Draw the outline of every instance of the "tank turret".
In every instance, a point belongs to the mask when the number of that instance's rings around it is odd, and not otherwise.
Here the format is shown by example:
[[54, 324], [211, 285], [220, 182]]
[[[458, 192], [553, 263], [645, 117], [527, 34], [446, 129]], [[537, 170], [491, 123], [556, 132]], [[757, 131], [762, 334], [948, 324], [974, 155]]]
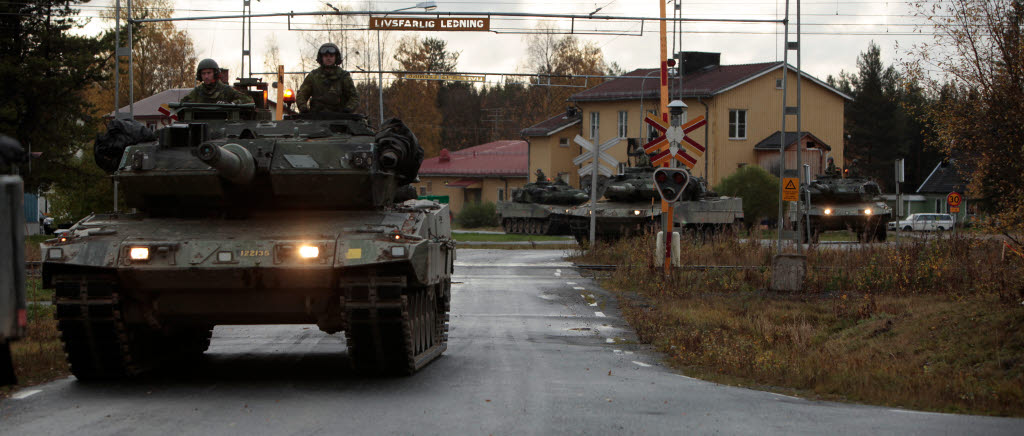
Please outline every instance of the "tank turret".
[[538, 182], [527, 183], [523, 188], [513, 190], [512, 195], [513, 202], [524, 203], [532, 203], [552, 205], [578, 205], [590, 199], [585, 192], [579, 189], [575, 189], [563, 182], [538, 181]]
[[605, 182], [603, 195], [611, 201], [624, 202], [647, 201], [660, 198], [654, 186], [653, 177], [654, 167], [627, 167], [623, 173], [612, 178]]

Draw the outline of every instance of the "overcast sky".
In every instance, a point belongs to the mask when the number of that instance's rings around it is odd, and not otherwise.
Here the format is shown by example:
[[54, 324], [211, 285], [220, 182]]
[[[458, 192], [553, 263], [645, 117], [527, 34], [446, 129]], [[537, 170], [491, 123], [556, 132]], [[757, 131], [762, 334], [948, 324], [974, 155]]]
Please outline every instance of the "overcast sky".
[[[930, 40], [930, 28], [916, 28], [922, 21], [913, 17], [907, 3], [865, 0], [802, 1], [803, 43], [802, 68], [822, 80], [843, 70], [856, 71], [856, 57], [874, 40], [880, 45], [884, 64], [889, 65], [899, 61], [911, 45]], [[740, 64], [782, 60], [783, 28], [780, 24], [686, 23], [682, 25], [682, 43], [675, 42], [675, 50], [721, 52], [723, 64]], [[659, 57], [658, 22], [638, 22], [578, 20], [574, 23], [562, 20], [553, 23], [567, 32], [571, 25], [581, 38], [592, 41], [602, 48], [606, 61], [616, 62], [626, 71], [657, 66]], [[658, 0], [575, 1], [503, 0], [486, 1], [438, 1], [435, 13], [456, 12], [508, 12], [554, 14], [589, 14], [600, 8], [595, 16], [638, 17], [659, 17]], [[430, 36], [446, 39], [450, 49], [461, 52], [458, 67], [460, 71], [499, 73], [525, 72], [525, 35], [476, 32], [430, 32]], [[236, 73], [241, 62], [241, 21], [233, 20], [181, 21], [176, 25], [189, 31], [195, 41], [199, 58], [213, 57]], [[707, 18], [775, 20], [783, 17], [785, 1], [768, 0], [682, 1], [682, 16], [686, 18]], [[302, 31], [289, 31], [286, 18], [255, 18], [253, 26], [253, 68], [262, 72], [264, 45], [269, 34], [277, 38], [287, 70], [298, 66], [297, 57], [313, 54], [299, 52]], [[243, 0], [176, 0], [176, 17], [193, 17], [240, 13]], [[307, 12], [321, 10], [324, 2], [313, 0], [261, 0], [252, 2], [252, 13]], [[333, 6], [353, 10], [392, 10], [415, 5], [418, 1], [360, 1], [328, 0]], [[538, 21], [527, 18], [505, 19], [493, 17], [490, 28], [506, 32], [530, 31]], [[99, 8], [112, 7], [114, 0], [94, 0], [83, 8], [83, 16], [96, 16]], [[313, 22], [311, 17], [297, 17], [291, 22], [294, 28]], [[670, 33], [668, 51], [672, 53], [675, 36]], [[391, 32], [394, 39], [414, 32]], [[668, 17], [674, 14], [671, 0], [666, 7]], [[488, 82], [501, 81], [501, 76], [487, 76]], [[796, 4], [792, 2], [791, 15], [795, 24]], [[795, 52], [791, 52], [790, 62], [796, 65]], [[91, 27], [110, 25], [96, 22]]]

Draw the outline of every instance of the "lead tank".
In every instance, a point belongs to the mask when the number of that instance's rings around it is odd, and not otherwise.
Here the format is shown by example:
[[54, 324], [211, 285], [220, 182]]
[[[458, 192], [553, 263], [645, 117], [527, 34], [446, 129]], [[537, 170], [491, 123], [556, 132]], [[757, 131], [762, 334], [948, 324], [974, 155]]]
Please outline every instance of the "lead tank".
[[587, 201], [589, 197], [584, 191], [573, 188], [560, 179], [554, 182], [542, 180], [526, 184], [523, 188], [512, 190], [512, 201], [499, 202], [497, 210], [501, 224], [506, 233], [548, 235], [570, 235], [566, 212], [571, 207]]
[[124, 378], [171, 361], [184, 361], [202, 354], [209, 345], [213, 326], [225, 324], [315, 324], [326, 333], [344, 332], [351, 364], [359, 370], [409, 374], [445, 352], [454, 250], [448, 205], [416, 199], [409, 183], [415, 180], [423, 153], [414, 136], [400, 121], [390, 120], [379, 133], [369, 129], [361, 115], [328, 114], [317, 119], [270, 120], [263, 109], [249, 105], [172, 103], [183, 122], [161, 129], [152, 141], [131, 121], [114, 121], [106, 136], [97, 141], [97, 162], [112, 172], [128, 208], [137, 212], [94, 214], [76, 223], [64, 237], [43, 243], [43, 286], [55, 289], [56, 317], [72, 373], [80, 380]]
[[[599, 188], [607, 200], [598, 202], [592, 211], [589, 203], [570, 209], [570, 228], [577, 241], [582, 243], [589, 238], [590, 214], [597, 214], [595, 234], [600, 238], [613, 239], [629, 235], [661, 231], [661, 198], [654, 186], [653, 175], [655, 168], [648, 165], [635, 167], [626, 167], [621, 174], [608, 179]], [[688, 185], [675, 205], [673, 220], [675, 230], [701, 234], [714, 233], [731, 229], [743, 220], [742, 199], [720, 196], [708, 190], [704, 178], [691, 177]]]
[[[810, 242], [818, 243], [821, 232], [833, 230], [848, 230], [858, 235], [858, 239], [863, 242], [882, 241], [887, 240], [887, 224], [892, 214], [891, 208], [882, 200], [880, 188], [877, 183], [867, 178], [855, 176], [843, 178], [837, 169], [833, 167], [809, 183], [807, 191], [802, 194], [805, 204], [808, 192], [810, 196], [810, 206], [807, 211], [804, 223], [805, 230], [800, 237], [801, 242]], [[790, 207], [789, 216], [792, 228], [796, 229], [796, 207]]]

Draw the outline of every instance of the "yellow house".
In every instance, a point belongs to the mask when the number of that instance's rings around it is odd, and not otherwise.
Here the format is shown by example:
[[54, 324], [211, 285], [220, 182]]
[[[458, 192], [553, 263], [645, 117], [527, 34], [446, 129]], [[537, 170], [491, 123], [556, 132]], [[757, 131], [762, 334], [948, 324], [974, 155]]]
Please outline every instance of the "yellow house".
[[[782, 62], [733, 65], [719, 65], [719, 54], [686, 52], [683, 57], [681, 76], [670, 77], [669, 100], [682, 100], [687, 107], [684, 114], [686, 120], [703, 115], [709, 124], [689, 133], [689, 137], [706, 147], [706, 152], [698, 160], [692, 171], [694, 175], [708, 178], [713, 186], [744, 165], [759, 165], [777, 175], [779, 168], [779, 142], [785, 142], [787, 169], [796, 169], [796, 149], [801, 150], [803, 163], [811, 164], [813, 174], [821, 174], [828, 157], [834, 157], [837, 165], [842, 165], [844, 103], [852, 98], [808, 74], [802, 73], [802, 135], [797, 140], [796, 115], [787, 116], [786, 135], [780, 135], [782, 106]], [[659, 69], [639, 69], [626, 74], [629, 78], [614, 79], [572, 96], [568, 99], [578, 107], [579, 122], [560, 130], [550, 129], [548, 135], [542, 132], [557, 116], [524, 130], [524, 138], [530, 141], [530, 169], [539, 168], [549, 174], [570, 173], [573, 185], [578, 184], [577, 167], [571, 160], [580, 154], [580, 147], [574, 146], [572, 138], [578, 134], [597, 145], [615, 137], [623, 140], [608, 152], [621, 162], [620, 167], [634, 164], [632, 156], [627, 162], [627, 150], [635, 150], [635, 156], [644, 144], [658, 134], [642, 121], [645, 114], [658, 116], [660, 100]], [[790, 67], [787, 78], [789, 87], [787, 106], [795, 106], [797, 72]], [[568, 147], [562, 146], [568, 136]]]
[[556, 115], [520, 132], [529, 144], [529, 168], [533, 171], [540, 169], [550, 178], [554, 179], [559, 178], [573, 186], [579, 186], [579, 176], [576, 171], [578, 167], [573, 164], [572, 160], [580, 154], [581, 147], [574, 142], [574, 138], [580, 133], [581, 116], [575, 107], [571, 107], [564, 113]]
[[526, 184], [528, 180], [528, 149], [527, 142], [522, 140], [500, 140], [452, 152], [443, 148], [438, 157], [423, 160], [419, 172], [420, 182], [413, 184], [419, 195], [448, 196], [452, 214], [458, 214], [466, 204], [488, 202], [507, 201], [510, 197], [510, 191]]

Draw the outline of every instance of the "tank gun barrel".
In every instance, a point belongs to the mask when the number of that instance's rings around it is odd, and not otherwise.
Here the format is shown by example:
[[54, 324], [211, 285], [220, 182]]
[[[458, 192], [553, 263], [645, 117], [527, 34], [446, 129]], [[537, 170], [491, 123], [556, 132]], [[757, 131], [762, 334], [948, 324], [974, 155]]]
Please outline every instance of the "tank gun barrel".
[[253, 178], [255, 173], [255, 162], [250, 152], [240, 145], [231, 143], [220, 146], [209, 143], [203, 143], [197, 149], [197, 155], [200, 160], [217, 170], [221, 176], [235, 184], [249, 184]]

